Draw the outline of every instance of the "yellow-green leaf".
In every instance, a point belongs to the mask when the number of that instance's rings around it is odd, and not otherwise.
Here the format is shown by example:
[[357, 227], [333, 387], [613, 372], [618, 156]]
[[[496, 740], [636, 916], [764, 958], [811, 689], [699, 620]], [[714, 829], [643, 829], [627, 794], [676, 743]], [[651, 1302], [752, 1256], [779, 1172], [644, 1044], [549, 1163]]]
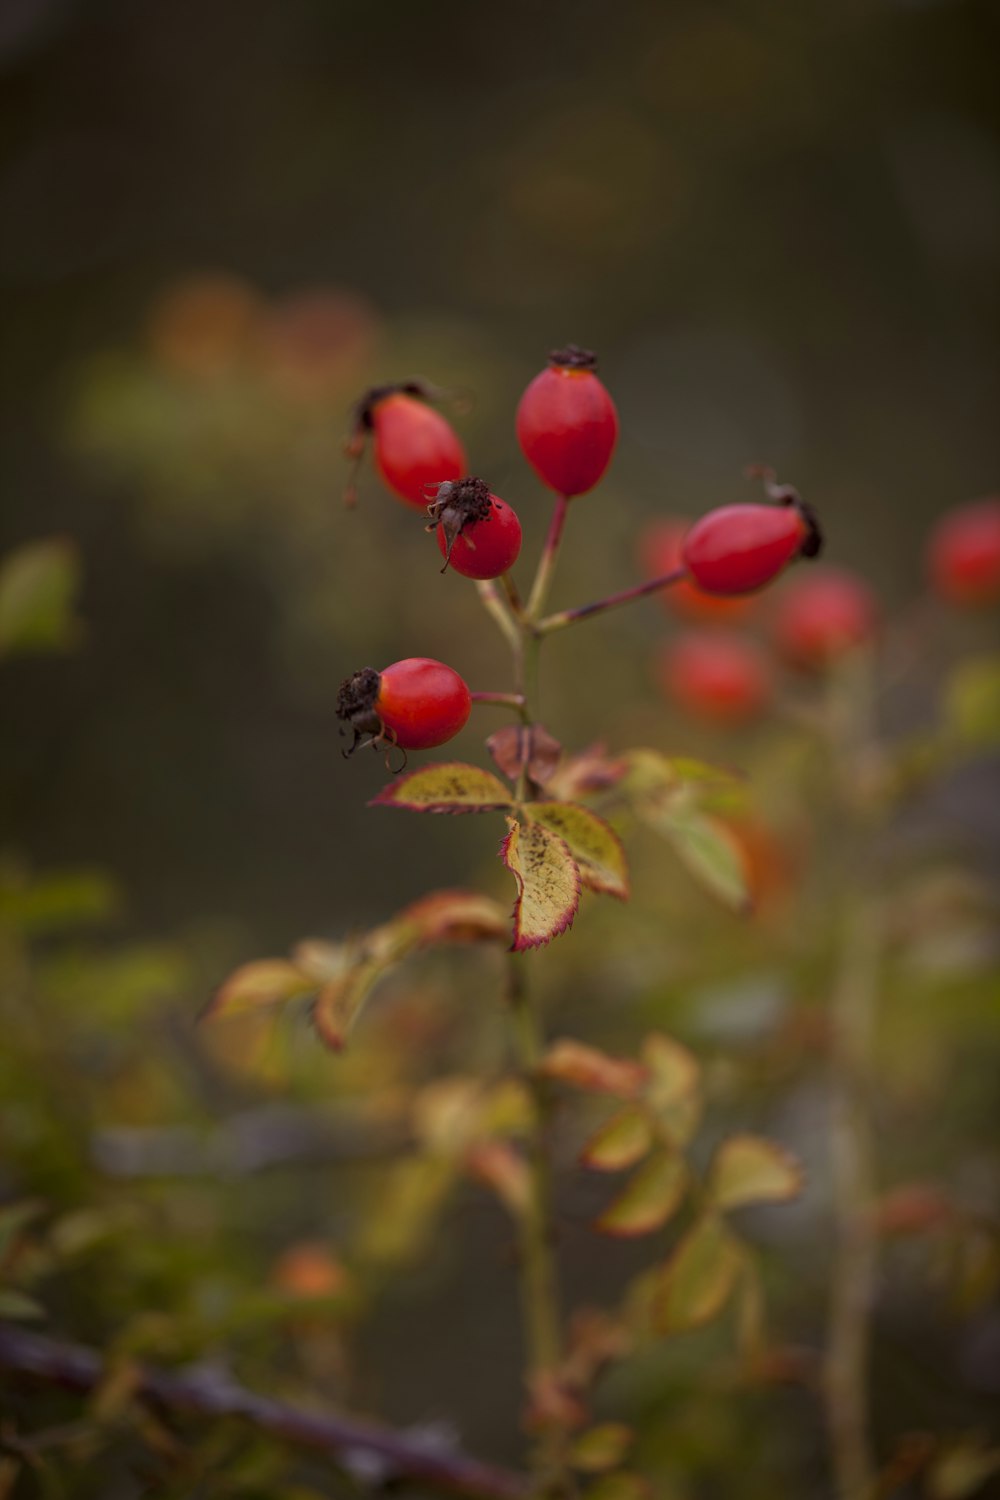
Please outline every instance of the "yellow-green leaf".
[[689, 1050], [663, 1033], [650, 1033], [643, 1041], [640, 1056], [647, 1073], [644, 1100], [656, 1116], [660, 1127], [673, 1144], [680, 1147], [687, 1145], [694, 1135], [700, 1121], [702, 1109], [699, 1062]]
[[690, 807], [679, 809], [663, 807], [646, 820], [664, 836], [689, 872], [707, 892], [738, 913], [749, 914], [752, 904], [744, 856], [738, 840], [728, 827], [711, 816]]
[[683, 1199], [688, 1183], [687, 1169], [682, 1159], [670, 1151], [659, 1151], [649, 1158], [636, 1172], [613, 1202], [596, 1221], [595, 1227], [604, 1233], [619, 1237], [633, 1237], [649, 1233], [665, 1224]]
[[544, 1075], [587, 1091], [612, 1094], [627, 1098], [635, 1095], [645, 1081], [645, 1068], [632, 1060], [613, 1056], [593, 1047], [570, 1038], [553, 1040], [546, 1053], [538, 1070]]
[[573, 803], [547, 801], [529, 804], [525, 813], [564, 840], [579, 868], [582, 883], [591, 890], [625, 899], [629, 897], [628, 863], [621, 841], [609, 824], [588, 809]]
[[627, 1106], [611, 1117], [588, 1140], [581, 1153], [580, 1159], [583, 1165], [598, 1171], [618, 1171], [632, 1166], [646, 1155], [652, 1145], [652, 1130], [648, 1114], [639, 1107]]
[[604, 1475], [586, 1491], [586, 1500], [652, 1500], [654, 1492], [648, 1481], [632, 1472], [620, 1471], [613, 1474]]
[[726, 1140], [717, 1152], [710, 1172], [707, 1189], [709, 1199], [717, 1209], [730, 1209], [751, 1204], [788, 1201], [796, 1196], [801, 1189], [803, 1178], [802, 1168], [794, 1157], [774, 1142], [752, 1135], [738, 1135]]
[[349, 1032], [378, 981], [394, 960], [366, 957], [353, 964], [341, 975], [331, 979], [318, 990], [311, 1017], [322, 1042], [336, 1052], [343, 1049]]
[[680, 1241], [665, 1266], [651, 1306], [651, 1319], [657, 1331], [666, 1334], [687, 1330], [708, 1322], [721, 1311], [733, 1289], [743, 1261], [743, 1252], [739, 1243], [719, 1216], [709, 1211], [699, 1219]]
[[214, 1019], [260, 1009], [287, 1002], [316, 989], [316, 981], [300, 967], [287, 960], [277, 959], [265, 959], [248, 963], [237, 969], [217, 990], [205, 1013], [206, 1018]]
[[511, 949], [516, 952], [544, 945], [570, 927], [578, 909], [580, 894], [580, 878], [577, 866], [565, 842], [538, 824], [521, 824], [511, 816], [507, 820], [509, 832], [500, 849], [501, 860], [514, 876], [518, 889], [514, 910], [514, 940]]
[[618, 1467], [634, 1443], [635, 1437], [634, 1430], [625, 1424], [617, 1422], [605, 1422], [591, 1428], [577, 1437], [571, 1449], [571, 1465], [582, 1472], [597, 1473]]
[[473, 765], [458, 762], [433, 764], [397, 778], [373, 798], [369, 805], [404, 808], [408, 810], [441, 813], [463, 813], [493, 811], [510, 807], [512, 803], [510, 792], [493, 773]]
[[975, 656], [961, 663], [953, 673], [947, 687], [945, 707], [949, 725], [961, 743], [975, 749], [985, 749], [1000, 742], [1000, 655], [990, 654]]
[[58, 538], [30, 543], [19, 548], [0, 561], [0, 655], [23, 651], [45, 651], [62, 649], [72, 644], [77, 627], [73, 615], [73, 605], [79, 584], [79, 561], [74, 547], [67, 540]]

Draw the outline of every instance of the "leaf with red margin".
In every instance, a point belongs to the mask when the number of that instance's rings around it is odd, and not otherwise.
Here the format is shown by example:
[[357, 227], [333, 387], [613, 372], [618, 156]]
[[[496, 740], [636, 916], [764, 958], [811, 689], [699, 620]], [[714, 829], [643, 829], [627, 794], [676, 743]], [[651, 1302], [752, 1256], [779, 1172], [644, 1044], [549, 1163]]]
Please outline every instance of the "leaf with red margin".
[[620, 839], [607, 822], [588, 809], [577, 804], [554, 801], [530, 803], [526, 811], [533, 820], [539, 822], [565, 842], [578, 866], [582, 883], [591, 890], [626, 900], [630, 894], [627, 857]]
[[518, 952], [546, 944], [570, 926], [578, 910], [581, 884], [579, 870], [565, 842], [537, 823], [520, 824], [516, 818], [507, 817], [509, 833], [501, 845], [500, 857], [517, 882], [518, 892], [513, 911], [514, 939], [511, 950]]
[[283, 959], [264, 959], [247, 963], [236, 969], [217, 990], [204, 1012], [204, 1019], [215, 1019], [263, 1009], [285, 1003], [316, 989], [316, 980], [299, 965]]
[[646, 1155], [653, 1143], [653, 1130], [648, 1114], [637, 1106], [627, 1105], [612, 1116], [592, 1135], [583, 1148], [580, 1155], [581, 1164], [594, 1170], [610, 1172], [623, 1170], [634, 1165]]
[[803, 1170], [798, 1160], [777, 1143], [761, 1137], [745, 1134], [731, 1137], [721, 1144], [713, 1161], [706, 1190], [707, 1198], [716, 1208], [726, 1210], [753, 1204], [786, 1202], [796, 1197], [801, 1190], [804, 1178]]
[[454, 889], [430, 892], [401, 911], [395, 920], [401, 924], [411, 924], [418, 930], [421, 947], [440, 943], [475, 943], [505, 939], [508, 932], [508, 913], [500, 904], [491, 898], [471, 890]]
[[703, 1214], [678, 1243], [663, 1270], [652, 1308], [653, 1328], [664, 1334], [676, 1333], [700, 1326], [712, 1320], [722, 1309], [732, 1292], [745, 1259], [743, 1248], [718, 1215], [709, 1211]]
[[614, 1056], [571, 1038], [560, 1038], [550, 1044], [539, 1066], [539, 1072], [545, 1076], [587, 1091], [612, 1094], [625, 1098], [635, 1097], [647, 1080], [647, 1071], [644, 1066], [629, 1059]]
[[608, 1235], [619, 1237], [634, 1237], [650, 1233], [664, 1225], [680, 1205], [688, 1186], [688, 1172], [683, 1160], [672, 1152], [660, 1151], [654, 1154], [639, 1168], [620, 1193], [595, 1222], [595, 1228]]
[[390, 966], [390, 962], [368, 959], [356, 963], [341, 975], [329, 981], [319, 990], [312, 1011], [312, 1018], [318, 1034], [325, 1045], [335, 1051], [340, 1051], [344, 1047], [349, 1031], [376, 984]]
[[460, 814], [502, 810], [513, 805], [509, 791], [493, 773], [473, 765], [456, 762], [432, 764], [397, 778], [374, 797], [368, 805], [395, 807], [421, 812]]

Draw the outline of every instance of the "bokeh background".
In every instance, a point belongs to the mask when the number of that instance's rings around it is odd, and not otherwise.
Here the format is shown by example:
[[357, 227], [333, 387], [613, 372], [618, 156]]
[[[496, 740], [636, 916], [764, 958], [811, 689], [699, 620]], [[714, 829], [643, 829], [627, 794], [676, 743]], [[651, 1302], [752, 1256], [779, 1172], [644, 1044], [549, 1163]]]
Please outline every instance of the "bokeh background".
[[[323, 1], [8, 0], [0, 9], [0, 552], [41, 535], [71, 538], [83, 571], [76, 650], [3, 664], [0, 805], [3, 846], [37, 869], [99, 867], [120, 891], [96, 949], [109, 963], [120, 947], [152, 966], [136, 1034], [177, 1068], [203, 1066], [184, 1032], [217, 979], [238, 961], [377, 921], [430, 886], [467, 882], [504, 889], [476, 819], [421, 825], [364, 809], [384, 777], [374, 756], [343, 763], [332, 704], [347, 672], [418, 653], [450, 660], [476, 688], [506, 687], [504, 655], [460, 578], [438, 575], [419, 523], [365, 472], [357, 512], [342, 509], [343, 443], [351, 400], [370, 383], [418, 375], [466, 395], [454, 416], [479, 472], [520, 511], [529, 556], [547, 524], [549, 501], [513, 441], [513, 405], [548, 349], [571, 340], [595, 348], [622, 415], [622, 443], [608, 482], [575, 505], [556, 596], [563, 605], [626, 585], [636, 574], [636, 535], [648, 520], [742, 498], [746, 462], [768, 460], [822, 511], [832, 560], [862, 570], [893, 610], [919, 594], [926, 527], [948, 506], [996, 488], [1000, 454], [1000, 92], [996, 88], [1000, 14], [990, 0], [864, 0], [788, 5], [761, 0], [480, 5]], [[360, 1392], [398, 1421], [462, 1413], [466, 1438], [509, 1457], [518, 1381], [509, 1307], [481, 1295], [492, 1224], [470, 1209], [469, 1248], [447, 1268], [471, 1322], [439, 1318], [443, 1271], [427, 1271], [381, 1315]], [[653, 651], [670, 627], [655, 602], [552, 642], [544, 670], [545, 721], [567, 743], [647, 744], [754, 765], [764, 741], [729, 741], [686, 722], [658, 694]], [[631, 954], [600, 967], [603, 914], [563, 978], [589, 1003], [630, 983], [655, 1021], [695, 1008], [680, 944], [698, 929], [715, 945], [727, 917], [663, 895], [682, 883], [650, 858]], [[977, 765], [920, 813], [980, 867], [997, 858], [997, 801], [989, 766]], [[336, 1210], [294, 1176], [244, 1206], [250, 1266], [293, 1234], [326, 1233]], [[924, 1371], [892, 1386], [918, 1426], [939, 1409], [932, 1335], [921, 1346]], [[956, 1427], [986, 1420], [981, 1360], [948, 1386]], [[653, 1002], [641, 944], [655, 925], [658, 946], [680, 954]], [[54, 1193], [86, 1194], [60, 1157], [39, 1173]], [[919, 722], [928, 685], [918, 680], [893, 707], [901, 723]], [[103, 1124], [143, 1123], [135, 1079]], [[201, 1080], [205, 1119], [247, 1098]], [[773, 1017], [773, 993], [748, 980], [743, 1016]], [[65, 1006], [89, 1005], [110, 973], [86, 991], [65, 987]], [[726, 951], [730, 977], [744, 966], [754, 936]], [[474, 725], [454, 747], [466, 759], [481, 754]], [[130, 969], [116, 1026], [142, 988]], [[784, 1423], [808, 1422], [791, 1397]], [[971, 1133], [985, 1140], [985, 1103]]]

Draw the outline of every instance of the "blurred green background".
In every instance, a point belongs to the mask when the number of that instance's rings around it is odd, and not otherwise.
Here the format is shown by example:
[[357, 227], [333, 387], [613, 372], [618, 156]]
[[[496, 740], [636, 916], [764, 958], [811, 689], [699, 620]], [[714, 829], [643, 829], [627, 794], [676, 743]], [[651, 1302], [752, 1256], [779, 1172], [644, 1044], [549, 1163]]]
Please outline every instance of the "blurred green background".
[[[997, 486], [1000, 400], [1000, 11], [991, 0], [842, 0], [839, 4], [630, 0], [497, 6], [251, 0], [5, 0], [0, 16], [0, 553], [36, 536], [67, 535], [80, 550], [82, 634], [75, 652], [3, 663], [0, 786], [2, 845], [39, 868], [100, 866], [123, 891], [105, 943], [137, 943], [153, 964], [141, 1041], [199, 1071], [178, 1038], [219, 976], [239, 961], [378, 920], [431, 886], [470, 882], [507, 895], [478, 820], [421, 822], [364, 808], [385, 777], [374, 756], [343, 763], [332, 704], [347, 673], [419, 653], [447, 659], [478, 689], [509, 687], [503, 652], [462, 579], [441, 576], [419, 521], [364, 475], [358, 511], [341, 507], [348, 408], [368, 384], [417, 375], [472, 397], [455, 418], [477, 472], [520, 511], [530, 560], [551, 504], [514, 443], [513, 406], [548, 349], [571, 340], [595, 348], [622, 417], [622, 442], [607, 483], [574, 505], [554, 602], [563, 606], [624, 586], [636, 576], [636, 537], [645, 521], [743, 498], [745, 463], [766, 459], [822, 512], [831, 560], [861, 569], [893, 609], [920, 593], [925, 530], [942, 510]], [[756, 767], [773, 792], [784, 766], [753, 733], [729, 741], [683, 721], [657, 693], [653, 652], [670, 626], [655, 602], [551, 642], [542, 675], [547, 726], [568, 745], [645, 743]], [[469, 1351], [464, 1328], [402, 1298], [380, 1335], [389, 1355], [363, 1392], [401, 1421], [468, 1403], [466, 1436], [508, 1457], [518, 1382], [507, 1309], [483, 1305], [474, 1257], [449, 1294], [484, 1320], [483, 1344]], [[563, 980], [585, 1004], [625, 981], [657, 1025], [696, 1010], [684, 940], [700, 935], [731, 978], [780, 936], [737, 937], [647, 851], [629, 931], [636, 950], [601, 969], [602, 940], [622, 914], [586, 909], [592, 937], [563, 958]], [[947, 793], [936, 819], [961, 849], [997, 858], [995, 782], [980, 770]], [[282, 1226], [325, 1232], [324, 1208], [294, 1179], [242, 1212], [251, 1255], [277, 1250]], [[906, 1421], [932, 1419], [939, 1393], [929, 1374], [891, 1386]], [[974, 1379], [951, 1399], [956, 1427], [983, 1421], [984, 1383]], [[763, 1493], [786, 1461], [782, 1440], [757, 1433]], [[936, 664], [892, 709], [902, 723], [919, 722]], [[719, 1445], [748, 1443], [754, 1416], [725, 1410]], [[473, 1355], [496, 1376], [474, 1393], [460, 1372]], [[433, 1327], [441, 1361], [405, 1364]], [[666, 949], [674, 966], [654, 1005], [647, 990]], [[96, 984], [63, 990], [65, 1007], [98, 1003]], [[46, 1160], [42, 1183], [72, 1198], [58, 1160]], [[458, 757], [481, 758], [475, 721], [454, 746]], [[108, 1114], [139, 1120], [134, 1083]], [[203, 1086], [203, 1108], [223, 1115], [235, 1100]], [[610, 1274], [609, 1250], [601, 1246], [580, 1277]], [[815, 1334], [809, 1277], [796, 1310]], [[477, 1219], [468, 1231], [483, 1253], [492, 1237]], [[928, 1365], [937, 1359], [936, 1331], [920, 1347]], [[791, 1395], [781, 1423], [805, 1420]], [[128, 1015], [131, 976], [112, 1027]], [[967, 1128], [984, 1134], [985, 1104]]]

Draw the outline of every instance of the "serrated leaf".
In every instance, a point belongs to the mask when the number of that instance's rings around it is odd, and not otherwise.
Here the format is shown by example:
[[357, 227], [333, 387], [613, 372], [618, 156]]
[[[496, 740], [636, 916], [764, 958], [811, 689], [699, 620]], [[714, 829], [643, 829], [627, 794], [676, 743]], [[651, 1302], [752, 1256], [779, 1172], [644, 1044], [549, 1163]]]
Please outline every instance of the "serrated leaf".
[[297, 965], [283, 959], [265, 959], [248, 963], [236, 969], [215, 993], [205, 1012], [205, 1019], [216, 1019], [262, 1009], [284, 1003], [315, 990], [317, 981]]
[[802, 1168], [796, 1159], [776, 1143], [757, 1136], [739, 1135], [726, 1140], [718, 1149], [709, 1176], [706, 1195], [716, 1208], [726, 1210], [752, 1204], [789, 1201], [800, 1192], [803, 1180]]
[[549, 1047], [538, 1069], [543, 1075], [587, 1091], [608, 1093], [628, 1098], [634, 1096], [646, 1080], [646, 1071], [641, 1065], [631, 1060], [614, 1056], [575, 1040], [567, 1038], [554, 1041]]
[[72, 644], [77, 625], [73, 617], [73, 604], [79, 585], [79, 561], [74, 547], [66, 539], [49, 539], [22, 546], [0, 561], [0, 655], [24, 651], [45, 651], [62, 649]]
[[651, 1316], [656, 1331], [667, 1334], [688, 1330], [708, 1322], [722, 1310], [732, 1291], [743, 1262], [743, 1250], [720, 1216], [710, 1212], [701, 1217], [680, 1241], [664, 1268], [652, 1301]]
[[952, 674], [946, 690], [945, 709], [949, 725], [961, 743], [974, 749], [985, 749], [1000, 742], [1000, 656], [991, 654], [976, 656], [961, 663]]
[[538, 824], [521, 825], [517, 819], [508, 817], [509, 832], [500, 849], [501, 860], [514, 876], [518, 889], [513, 913], [514, 923], [513, 951], [518, 952], [546, 944], [570, 926], [577, 912], [580, 896], [580, 877], [578, 868], [565, 842]]
[[740, 843], [730, 828], [716, 819], [695, 809], [662, 807], [645, 820], [665, 837], [689, 872], [707, 892], [737, 913], [748, 914], [752, 909], [745, 859]]
[[596, 1425], [580, 1435], [574, 1442], [570, 1454], [571, 1466], [580, 1471], [588, 1473], [599, 1473], [619, 1466], [635, 1441], [635, 1431], [624, 1423], [607, 1422]]
[[627, 1106], [608, 1119], [588, 1140], [580, 1155], [580, 1163], [594, 1170], [605, 1171], [618, 1171], [632, 1166], [648, 1153], [652, 1143], [652, 1129], [648, 1115], [641, 1108]]
[[501, 810], [512, 806], [511, 793], [493, 773], [474, 765], [457, 763], [436, 763], [398, 777], [371, 800], [370, 806], [396, 807], [414, 811], [459, 814]]
[[619, 1237], [633, 1237], [649, 1233], [662, 1226], [676, 1210], [684, 1196], [688, 1181], [687, 1169], [682, 1159], [672, 1152], [659, 1151], [640, 1167], [621, 1192], [595, 1222], [595, 1228], [606, 1234]]
[[0, 1318], [20, 1321], [44, 1318], [44, 1310], [35, 1300], [18, 1290], [11, 1288], [0, 1288]]
[[645, 1104], [655, 1113], [660, 1128], [674, 1145], [682, 1147], [688, 1144], [696, 1132], [702, 1114], [701, 1073], [699, 1062], [688, 1049], [663, 1033], [650, 1033], [643, 1041], [640, 1052], [641, 1060], [647, 1074], [644, 1096]]
[[573, 803], [547, 801], [531, 803], [526, 810], [531, 819], [541, 823], [565, 842], [578, 866], [582, 883], [595, 892], [609, 894], [623, 900], [629, 897], [628, 863], [624, 848], [617, 834], [604, 820], [588, 809]]

